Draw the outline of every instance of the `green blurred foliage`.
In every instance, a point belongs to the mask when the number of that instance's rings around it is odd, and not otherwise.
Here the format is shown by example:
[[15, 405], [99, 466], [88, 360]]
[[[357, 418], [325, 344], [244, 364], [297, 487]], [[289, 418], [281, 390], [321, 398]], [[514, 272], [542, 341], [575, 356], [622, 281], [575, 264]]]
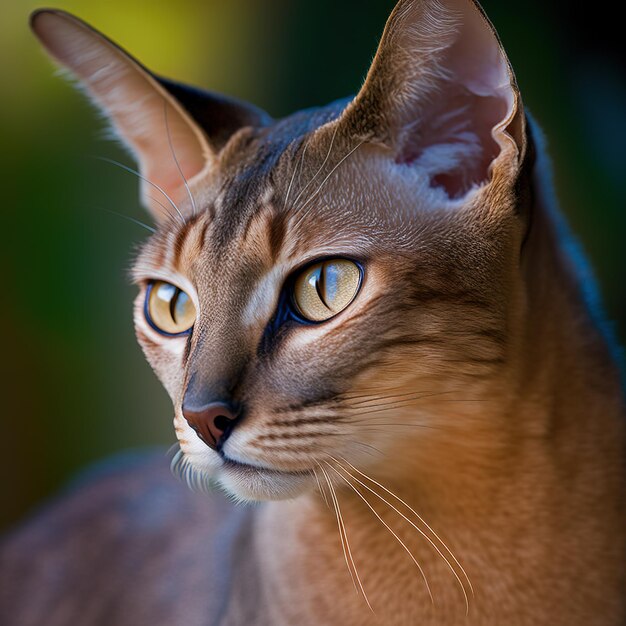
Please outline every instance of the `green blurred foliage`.
[[[137, 201], [137, 181], [125, 172], [92, 157], [104, 156], [132, 163], [119, 146], [105, 140], [103, 121], [67, 82], [58, 78], [27, 27], [28, 15], [39, 3], [29, 0], [3, 0], [0, 21], [0, 147], [4, 212], [0, 261], [5, 269], [0, 317], [4, 334], [2, 366], [3, 396], [0, 484], [3, 493], [0, 527], [14, 521], [90, 461], [130, 447], [173, 444], [170, 402], [135, 344], [130, 311], [134, 293], [126, 276], [133, 248], [147, 236], [144, 230], [108, 210], [147, 220]], [[58, 6], [84, 17], [159, 73], [253, 101], [276, 116], [354, 93], [362, 80], [393, 1], [272, 0], [110, 0], [106, 2], [59, 0]], [[625, 95], [609, 62], [599, 73], [592, 57], [579, 69], [577, 59], [568, 58], [567, 28], [537, 1], [517, 6], [490, 0], [483, 4], [499, 31], [517, 73], [524, 99], [547, 135], [555, 165], [555, 178], [562, 206], [590, 256], [602, 286], [610, 317], [616, 321], [623, 337], [626, 326], [626, 283], [622, 278], [625, 213], [621, 154], [606, 159], [624, 125], [614, 124], [605, 115], [619, 116]]]

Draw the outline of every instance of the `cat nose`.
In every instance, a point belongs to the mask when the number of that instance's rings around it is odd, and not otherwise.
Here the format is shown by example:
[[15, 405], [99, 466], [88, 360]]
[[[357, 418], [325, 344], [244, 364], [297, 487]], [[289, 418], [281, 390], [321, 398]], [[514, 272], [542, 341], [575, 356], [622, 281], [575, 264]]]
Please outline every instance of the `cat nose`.
[[185, 418], [191, 427], [205, 444], [214, 450], [219, 451], [232, 431], [236, 420], [238, 416], [236, 411], [228, 404], [224, 402], [212, 402], [200, 408], [195, 408], [183, 405], [182, 411]]

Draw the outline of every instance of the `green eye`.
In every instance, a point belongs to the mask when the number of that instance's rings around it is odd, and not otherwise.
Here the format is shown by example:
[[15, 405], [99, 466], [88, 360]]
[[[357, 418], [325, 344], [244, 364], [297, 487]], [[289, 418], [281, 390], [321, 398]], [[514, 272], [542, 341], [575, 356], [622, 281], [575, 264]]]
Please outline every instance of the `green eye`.
[[150, 284], [146, 295], [145, 314], [147, 320], [154, 329], [164, 334], [171, 335], [179, 335], [190, 330], [196, 320], [196, 310], [188, 294], [170, 283], [159, 281], [155, 281]]
[[297, 277], [294, 285], [293, 298], [299, 313], [307, 320], [317, 322], [325, 321], [336, 315], [346, 308], [354, 299], [360, 287], [361, 281], [361, 268], [355, 262], [345, 259], [329, 259], [317, 263], [308, 267]]

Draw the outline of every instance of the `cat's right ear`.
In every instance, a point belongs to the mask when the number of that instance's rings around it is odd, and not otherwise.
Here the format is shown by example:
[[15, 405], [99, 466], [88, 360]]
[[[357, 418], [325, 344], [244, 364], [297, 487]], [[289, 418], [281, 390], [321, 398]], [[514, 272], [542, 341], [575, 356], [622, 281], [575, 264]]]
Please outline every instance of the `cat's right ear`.
[[428, 175], [432, 186], [442, 189], [452, 198], [460, 198], [490, 181], [505, 179], [507, 185], [513, 181], [523, 162], [526, 148], [525, 118], [517, 84], [505, 52], [494, 29], [476, 0], [399, 0], [387, 23], [377, 52], [362, 88], [343, 114], [343, 123], [352, 136], [383, 147], [397, 164], [420, 169]]
[[44, 9], [31, 15], [31, 28], [50, 55], [79, 80], [91, 98], [110, 120], [116, 132], [137, 158], [143, 179], [141, 187], [142, 200], [158, 222], [164, 220], [173, 212], [168, 197], [183, 213], [192, 211], [190, 190], [209, 174], [219, 151], [234, 132], [244, 126], [261, 126], [268, 123], [269, 117], [258, 109], [238, 101], [188, 87], [155, 76], [122, 49], [78, 18], [62, 11]]

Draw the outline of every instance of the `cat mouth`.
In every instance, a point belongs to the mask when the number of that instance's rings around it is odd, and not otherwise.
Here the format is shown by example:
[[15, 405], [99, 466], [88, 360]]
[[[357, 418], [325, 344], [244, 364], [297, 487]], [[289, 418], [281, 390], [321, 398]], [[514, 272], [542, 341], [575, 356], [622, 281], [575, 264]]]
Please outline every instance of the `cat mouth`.
[[310, 471], [300, 470], [279, 470], [279, 469], [256, 465], [236, 460], [228, 457], [222, 456], [223, 464], [223, 469], [230, 470], [244, 474], [248, 474], [252, 476], [262, 474], [262, 475], [291, 476], [297, 477], [309, 475]]
[[222, 456], [222, 465], [217, 477], [217, 481], [226, 491], [240, 500], [247, 501], [282, 500], [294, 498], [310, 488], [312, 480], [311, 472], [303, 470], [291, 471], [259, 466]]

